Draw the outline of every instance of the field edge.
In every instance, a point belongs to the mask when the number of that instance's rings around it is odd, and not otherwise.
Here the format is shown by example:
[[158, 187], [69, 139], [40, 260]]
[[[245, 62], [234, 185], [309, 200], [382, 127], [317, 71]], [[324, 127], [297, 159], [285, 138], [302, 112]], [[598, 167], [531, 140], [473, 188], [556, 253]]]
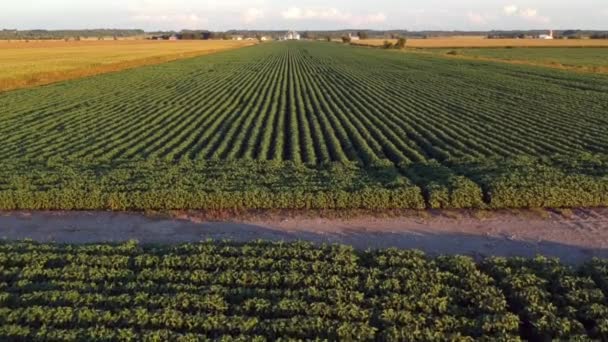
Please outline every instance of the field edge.
[[83, 69], [73, 69], [64, 71], [48, 72], [44, 72], [31, 75], [27, 78], [0, 78], [0, 94], [16, 90], [25, 89], [48, 85], [72, 80], [76, 80], [100, 75], [120, 72], [143, 67], [157, 65], [187, 59], [248, 47], [255, 45], [244, 45], [237, 47], [230, 47], [215, 49], [196, 51], [177, 53], [161, 56], [148, 57], [126, 61], [94, 66]]

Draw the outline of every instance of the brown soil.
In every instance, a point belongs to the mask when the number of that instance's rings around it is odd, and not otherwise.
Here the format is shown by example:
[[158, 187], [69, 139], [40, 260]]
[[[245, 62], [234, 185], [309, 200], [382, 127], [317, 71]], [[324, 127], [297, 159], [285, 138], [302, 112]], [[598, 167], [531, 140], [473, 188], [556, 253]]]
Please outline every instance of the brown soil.
[[216, 221], [201, 213], [187, 213], [153, 214], [108, 212], [0, 212], [0, 237], [8, 240], [29, 239], [45, 242], [51, 241], [65, 243], [115, 242], [134, 239], [144, 243], [169, 243], [194, 242], [209, 239], [227, 239], [235, 241], [247, 241], [259, 239], [292, 241], [305, 240], [317, 243], [339, 243], [351, 245], [359, 249], [392, 247], [420, 249], [432, 254], [464, 254], [476, 256], [498, 255], [505, 256], [532, 256], [539, 254], [558, 257], [569, 263], [579, 263], [595, 256], [608, 258], [608, 209], [578, 209], [570, 211], [498, 211], [494, 212], [474, 211], [431, 211], [410, 213], [406, 216], [393, 215], [340, 218], [331, 215], [324, 217], [299, 214], [269, 213], [247, 214], [238, 219]]

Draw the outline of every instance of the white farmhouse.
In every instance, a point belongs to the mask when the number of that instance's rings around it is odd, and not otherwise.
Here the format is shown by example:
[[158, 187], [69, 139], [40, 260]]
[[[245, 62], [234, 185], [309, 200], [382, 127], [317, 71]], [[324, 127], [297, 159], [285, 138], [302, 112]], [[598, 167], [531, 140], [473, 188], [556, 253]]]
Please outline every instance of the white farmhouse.
[[300, 35], [298, 32], [291, 30], [290, 31], [289, 30], [284, 38], [286, 40], [300, 40]]
[[354, 35], [351, 33], [349, 33], [349, 38], [351, 42], [354, 41], [358, 41], [360, 40], [360, 36], [358, 35]]
[[544, 34], [540, 35], [539, 38], [539, 39], [550, 40], [554, 39], [553, 30], [550, 30], [549, 34], [548, 35]]

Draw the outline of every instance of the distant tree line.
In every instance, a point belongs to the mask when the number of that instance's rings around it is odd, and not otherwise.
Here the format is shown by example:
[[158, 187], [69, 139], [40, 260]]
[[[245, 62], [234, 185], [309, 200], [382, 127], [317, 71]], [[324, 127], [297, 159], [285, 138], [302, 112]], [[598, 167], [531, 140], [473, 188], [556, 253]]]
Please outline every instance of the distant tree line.
[[594, 34], [589, 37], [592, 39], [608, 39], [608, 33], [605, 33], [601, 34]]
[[0, 39], [3, 40], [16, 39], [25, 40], [29, 39], [44, 40], [50, 40], [72, 38], [89, 38], [112, 37], [125, 37], [142, 36], [146, 34], [144, 30], [134, 29], [129, 29], [125, 30], [121, 29], [103, 29], [81, 30], [14, 30], [4, 29], [0, 31]]
[[487, 38], [492, 39], [522, 39], [526, 38], [526, 35], [522, 33], [509, 33], [507, 34], [491, 34], [487, 35]]
[[[215, 32], [203, 30], [164, 31], [148, 32], [138, 29], [102, 29], [80, 30], [23, 30], [5, 29], [0, 31], [0, 40], [19, 39], [71, 39], [75, 37], [84, 38], [95, 38], [112, 37], [116, 38], [140, 36], [154, 37], [158, 39], [168, 39], [175, 34], [180, 39], [192, 40], [197, 39], [203, 40], [212, 39], [229, 39], [233, 36], [254, 37], [266, 36], [276, 38], [284, 36], [288, 30], [231, 30], [223, 32]], [[323, 30], [315, 31], [309, 30], [301, 33], [303, 39], [339, 39], [350, 35], [358, 36], [362, 39], [397, 39], [401, 37], [424, 39], [424, 38], [458, 36], [486, 36], [490, 38], [521, 38], [546, 34], [548, 30], [510, 31], [419, 31], [397, 30], [335, 30], [329, 31]], [[608, 31], [578, 30], [555, 30], [554, 36], [564, 38], [581, 38], [608, 39]]]
[[[599, 39], [608, 39], [608, 31], [598, 31], [576, 30], [554, 30], [553, 33], [555, 39], [580, 39], [584, 38]], [[547, 34], [549, 30], [532, 30], [530, 31], [495, 31], [489, 32], [486, 36], [491, 39], [522, 39], [530, 37], [537, 37], [543, 34]]]
[[226, 34], [221, 32], [214, 32], [205, 30], [195, 31], [185, 30], [175, 35], [180, 39], [189, 40], [199, 40], [222, 39], [228, 39], [231, 37]]
[[230, 37], [224, 33], [218, 33], [205, 30], [184, 30], [180, 32], [157, 32], [151, 35], [149, 34], [149, 38], [154, 39], [162, 39], [167, 40], [174, 35], [177, 39], [184, 40], [199, 40], [222, 39], [230, 39]]

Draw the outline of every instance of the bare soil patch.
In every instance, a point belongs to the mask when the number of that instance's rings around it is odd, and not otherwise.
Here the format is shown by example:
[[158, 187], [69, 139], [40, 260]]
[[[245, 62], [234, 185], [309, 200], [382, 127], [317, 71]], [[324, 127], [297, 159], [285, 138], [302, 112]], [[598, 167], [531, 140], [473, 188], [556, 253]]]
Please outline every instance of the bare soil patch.
[[274, 212], [245, 213], [231, 218], [197, 212], [149, 213], [107, 212], [0, 212], [0, 238], [11, 240], [31, 239], [43, 242], [78, 243], [109, 242], [137, 240], [144, 244], [194, 242], [209, 239], [240, 241], [244, 242], [259, 239], [278, 241], [306, 240], [316, 243], [338, 243], [351, 245], [359, 249], [396, 247], [419, 249], [431, 254], [463, 254], [475, 256], [499, 255], [504, 256], [533, 256], [539, 254], [561, 258], [564, 262], [579, 263], [594, 257], [608, 257], [608, 209], [576, 209], [565, 212], [557, 210], [501, 211], [447, 211], [395, 212], [346, 218], [330, 213], [315, 214]]

